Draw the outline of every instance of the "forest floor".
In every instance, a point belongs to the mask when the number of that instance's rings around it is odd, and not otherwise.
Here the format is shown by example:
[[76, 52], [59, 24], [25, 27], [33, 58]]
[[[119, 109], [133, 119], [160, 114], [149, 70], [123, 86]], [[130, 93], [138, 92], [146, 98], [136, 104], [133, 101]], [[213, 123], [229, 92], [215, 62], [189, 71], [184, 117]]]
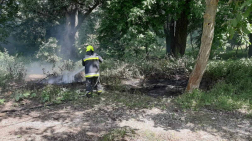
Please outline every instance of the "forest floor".
[[[153, 80], [149, 80], [142, 83], [142, 80], [135, 79], [133, 80], [124, 80], [122, 85], [128, 89], [122, 89], [116, 92], [109, 85], [105, 86], [107, 92], [100, 96], [96, 96], [92, 98], [81, 97], [76, 101], [70, 101], [59, 104], [38, 107], [41, 102], [26, 99], [18, 103], [14, 100], [10, 98], [10, 92], [5, 92], [3, 96], [6, 98], [5, 104], [0, 106], [0, 140], [3, 141], [55, 141], [67, 141], [74, 140], [78, 141], [115, 140], [144, 141], [208, 141], [227, 140], [252, 141], [252, 119], [248, 117], [241, 112], [237, 111], [233, 112], [209, 110], [210, 109], [201, 109], [196, 111], [183, 109], [179, 107], [174, 103], [173, 98], [182, 93], [186, 85], [187, 79], [179, 75], [177, 80], [170, 80], [162, 79], [157, 81]], [[133, 101], [137, 104], [148, 104], [149, 100], [158, 102], [165, 101], [164, 106], [166, 108], [152, 106], [146, 107], [136, 106], [127, 106], [127, 102]], [[82, 84], [70, 85], [78, 89], [82, 89]], [[114, 101], [122, 96], [125, 101]], [[136, 91], [146, 94], [136, 96]]]

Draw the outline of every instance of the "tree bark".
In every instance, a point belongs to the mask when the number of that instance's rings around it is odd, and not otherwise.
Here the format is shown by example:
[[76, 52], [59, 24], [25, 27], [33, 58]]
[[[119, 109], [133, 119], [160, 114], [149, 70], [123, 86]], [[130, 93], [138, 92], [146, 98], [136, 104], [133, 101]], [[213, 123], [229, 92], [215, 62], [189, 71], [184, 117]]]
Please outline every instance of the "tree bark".
[[188, 84], [186, 90], [188, 92], [192, 92], [192, 90], [199, 88], [199, 86], [206, 68], [209, 57], [213, 39], [214, 37], [214, 32], [215, 20], [218, 4], [219, 0], [205, 0], [206, 2], [206, 9], [204, 17], [203, 30], [201, 41], [200, 51], [199, 52], [196, 64], [195, 65], [194, 69], [190, 76]]
[[176, 45], [175, 41], [175, 37], [176, 25], [175, 27], [176, 23], [173, 18], [170, 23], [170, 34], [169, 32], [170, 36], [171, 40], [170, 38], [171, 42], [171, 52], [174, 57], [177, 57], [178, 55], [178, 48], [176, 48], [175, 43]]
[[[169, 16], [168, 15], [164, 26], [164, 30], [166, 41], [166, 54], [171, 54], [171, 36], [173, 35], [170, 35], [170, 29], [171, 31], [170, 27], [171, 23], [169, 20]], [[173, 28], [172, 30], [174, 30]]]
[[249, 46], [248, 57], [250, 58], [252, 55], [252, 34], [249, 35], [250, 42], [251, 44]]
[[75, 59], [77, 55], [76, 41], [78, 41], [79, 36], [79, 32], [78, 31], [84, 21], [90, 14], [100, 3], [98, 0], [91, 8], [90, 6], [86, 12], [87, 13], [79, 13], [78, 4], [80, 4], [80, 3], [73, 5], [72, 5], [66, 9], [66, 21], [65, 30], [63, 33], [63, 40], [61, 44], [62, 48], [61, 52], [65, 55], [63, 57], [66, 59]]
[[190, 6], [190, 1], [192, 0], [186, 0], [185, 3], [183, 11], [180, 13], [180, 17], [179, 18], [176, 22], [175, 40], [175, 47], [173, 47], [174, 49], [174, 56], [178, 56], [178, 52], [182, 57], [185, 53], [186, 46], [187, 40], [187, 30], [189, 22], [188, 18]]
[[193, 39], [192, 34], [191, 32], [190, 34], [190, 39], [191, 43], [192, 51], [194, 51]]
[[78, 10], [76, 9], [72, 10], [74, 11], [70, 11], [66, 13], [66, 18], [65, 33], [63, 34], [64, 38], [64, 39], [61, 45], [62, 46], [62, 50], [61, 51], [64, 56], [62, 56], [66, 59], [71, 59], [75, 58], [76, 54], [76, 50], [75, 43], [77, 37], [78, 39], [78, 29], [75, 28], [79, 25], [78, 20]]

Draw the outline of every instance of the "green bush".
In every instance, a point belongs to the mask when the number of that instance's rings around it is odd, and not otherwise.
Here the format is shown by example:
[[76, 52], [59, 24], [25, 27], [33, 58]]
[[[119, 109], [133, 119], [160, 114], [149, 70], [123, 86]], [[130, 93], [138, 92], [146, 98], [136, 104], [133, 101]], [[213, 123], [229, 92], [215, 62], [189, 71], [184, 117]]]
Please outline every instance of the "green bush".
[[6, 86], [9, 82], [14, 81], [19, 81], [23, 80], [26, 75], [26, 70], [23, 63], [15, 56], [10, 56], [7, 51], [3, 52], [0, 52], [0, 86]]
[[42, 61], [44, 61], [48, 63], [51, 63], [55, 65], [55, 63], [59, 62], [61, 59], [58, 55], [60, 51], [60, 49], [61, 47], [57, 45], [58, 40], [57, 42], [56, 38], [49, 38], [48, 42], [46, 43], [43, 42], [39, 49], [38, 53], [37, 53], [36, 57]]

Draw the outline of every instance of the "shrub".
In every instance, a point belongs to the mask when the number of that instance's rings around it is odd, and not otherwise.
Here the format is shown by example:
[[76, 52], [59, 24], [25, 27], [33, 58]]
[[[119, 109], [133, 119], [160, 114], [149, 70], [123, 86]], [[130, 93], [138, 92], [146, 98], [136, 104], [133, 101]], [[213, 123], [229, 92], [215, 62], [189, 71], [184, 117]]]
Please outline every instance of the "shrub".
[[6, 50], [4, 53], [0, 52], [0, 86], [7, 86], [5, 85], [9, 83], [7, 82], [15, 81], [19, 81], [23, 80], [26, 74], [26, 70], [23, 63], [21, 61], [20, 62], [16, 56], [10, 56]]
[[188, 73], [192, 70], [194, 63], [194, 59], [186, 56], [184, 57], [179, 59], [171, 58], [173, 57], [168, 58], [158, 59], [157, 60], [153, 59], [154, 60], [138, 59], [125, 61], [121, 61], [105, 60], [105, 62], [101, 65], [102, 75], [102, 79], [106, 80], [107, 81], [111, 80], [111, 81], [116, 79], [114, 78], [127, 78], [125, 79], [134, 78], [144, 78], [142, 77], [149, 78], [157, 78], [155, 79], [162, 78], [170, 78], [170, 76], [179, 72]]
[[170, 78], [171, 75], [176, 74], [180, 72], [187, 73], [191, 72], [194, 64], [194, 59], [190, 57], [186, 56], [183, 57], [178, 59], [176, 59], [172, 57], [155, 60], [151, 60], [151, 61], [146, 60], [139, 62], [136, 63], [139, 65], [137, 65], [140, 70], [141, 74], [145, 76], [146, 77], [157, 78], [155, 79], [164, 78]]
[[46, 63], [51, 63], [55, 65], [55, 63], [59, 62], [61, 59], [58, 55], [60, 51], [60, 46], [57, 45], [58, 40], [57, 42], [56, 38], [49, 38], [48, 42], [46, 43], [43, 42], [39, 49], [38, 53], [37, 53], [36, 57], [43, 61], [48, 62]]

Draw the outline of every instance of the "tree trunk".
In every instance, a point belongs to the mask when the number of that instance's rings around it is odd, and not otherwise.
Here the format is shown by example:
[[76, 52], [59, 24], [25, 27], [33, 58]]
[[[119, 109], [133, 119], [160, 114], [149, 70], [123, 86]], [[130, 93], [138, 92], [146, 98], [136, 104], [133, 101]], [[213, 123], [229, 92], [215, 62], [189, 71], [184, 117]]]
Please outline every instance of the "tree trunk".
[[149, 59], [149, 44], [147, 42], [145, 45], [146, 57], [146, 59]]
[[190, 6], [190, 1], [192, 0], [186, 0], [184, 7], [185, 5], [185, 7], [181, 13], [179, 18], [176, 23], [175, 40], [175, 47], [172, 48], [175, 48], [176, 52], [173, 53], [176, 53], [175, 56], [178, 56], [178, 52], [182, 57], [185, 53], [186, 46], [187, 40], [187, 30], [189, 22], [188, 18]]
[[214, 37], [214, 32], [215, 20], [218, 4], [219, 0], [205, 0], [206, 2], [206, 9], [204, 17], [203, 30], [201, 41], [200, 51], [199, 52], [196, 64], [195, 65], [194, 69], [190, 76], [189, 81], [187, 86], [186, 91], [191, 92], [192, 92], [192, 90], [199, 88], [199, 86], [206, 68], [209, 57], [213, 39]]
[[175, 29], [176, 22], [172, 19], [170, 23], [170, 34], [169, 32], [170, 36], [171, 44], [170, 43], [171, 47], [171, 52], [174, 57], [177, 57], [178, 53], [178, 48], [176, 48], [175, 43], [175, 31], [176, 27]]
[[168, 16], [164, 26], [164, 30], [166, 41], [166, 54], [171, 54], [171, 36], [173, 35], [170, 35], [170, 29], [171, 31], [170, 27], [171, 23], [169, 20], [169, 16]]
[[77, 54], [77, 50], [75, 46], [75, 41], [77, 41], [78, 37], [78, 29], [75, 27], [77, 27], [79, 23], [78, 16], [78, 11], [77, 9], [73, 9], [75, 10], [66, 13], [66, 22], [65, 31], [63, 35], [64, 37], [64, 39], [61, 44], [62, 48], [61, 52], [62, 52], [63, 56], [64, 54], [63, 58], [68, 59], [74, 59]]
[[96, 1], [96, 2], [91, 8], [90, 6], [86, 12], [87, 13], [81, 13], [79, 17], [78, 4], [81, 4], [79, 3], [74, 4], [76, 5], [72, 5], [66, 9], [66, 25], [65, 30], [63, 33], [63, 40], [61, 44], [62, 45], [62, 49], [61, 51], [64, 56], [62, 56], [66, 59], [75, 59], [75, 58], [77, 55], [77, 49], [75, 45], [78, 38], [79, 38], [79, 34], [78, 31], [84, 21], [96, 7], [100, 4], [101, 4], [100, 1]]
[[[249, 45], [248, 57], [250, 58], [252, 55], [252, 44]], [[252, 43], [252, 34], [249, 35], [250, 43]]]
[[191, 43], [192, 51], [194, 51], [193, 39], [192, 34], [191, 32], [190, 34], [190, 39]]

